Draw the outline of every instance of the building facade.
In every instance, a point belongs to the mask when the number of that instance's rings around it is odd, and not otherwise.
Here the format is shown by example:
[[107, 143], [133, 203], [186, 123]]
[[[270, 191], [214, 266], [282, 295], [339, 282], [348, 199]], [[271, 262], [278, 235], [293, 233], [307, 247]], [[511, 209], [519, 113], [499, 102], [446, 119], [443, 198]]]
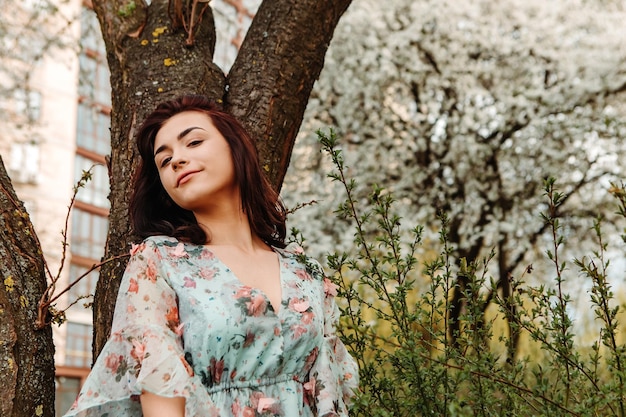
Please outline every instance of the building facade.
[[[4, 95], [2, 102], [4, 116], [1, 120], [0, 153], [18, 196], [23, 202], [35, 227], [52, 279], [58, 279], [57, 292], [75, 281], [102, 258], [107, 233], [108, 199], [109, 188], [105, 157], [110, 151], [110, 123], [111, 97], [104, 49], [95, 15], [86, 3], [75, 1], [48, 3], [29, 1], [22, 3], [11, 18], [5, 15], [2, 23], [10, 34], [4, 38], [5, 48], [23, 52], [4, 56], [0, 65], [0, 78]], [[54, 307], [61, 310], [73, 304], [66, 312], [66, 322], [59, 326], [53, 325], [56, 353], [57, 414], [61, 415], [72, 403], [91, 365], [92, 312], [89, 306], [98, 274], [96, 269], [78, 282]], [[87, 170], [92, 178], [83, 186], [75, 188]], [[44, 30], [39, 33], [18, 22], [27, 22]], [[72, 209], [68, 208], [74, 198]]]

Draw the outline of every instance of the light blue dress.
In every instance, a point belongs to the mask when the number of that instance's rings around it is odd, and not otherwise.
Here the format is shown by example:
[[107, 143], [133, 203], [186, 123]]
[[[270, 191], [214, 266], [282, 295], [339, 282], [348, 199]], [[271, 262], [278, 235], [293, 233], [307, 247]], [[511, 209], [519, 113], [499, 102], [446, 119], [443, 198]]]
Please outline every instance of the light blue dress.
[[279, 311], [275, 311], [265, 294], [244, 284], [205, 246], [182, 243], [171, 237], [149, 237], [131, 250], [131, 257], [120, 286], [110, 339], [104, 347], [72, 408], [66, 416], [137, 417], [142, 415], [139, 397], [143, 390], [167, 397], [185, 397], [186, 417], [279, 417], [310, 417], [347, 416], [347, 404], [358, 384], [358, 371], [355, 362], [335, 334], [334, 327], [338, 318], [338, 309], [334, 300], [337, 287], [327, 279], [318, 263], [308, 258], [297, 247], [294, 251], [274, 249], [279, 258], [282, 299]]

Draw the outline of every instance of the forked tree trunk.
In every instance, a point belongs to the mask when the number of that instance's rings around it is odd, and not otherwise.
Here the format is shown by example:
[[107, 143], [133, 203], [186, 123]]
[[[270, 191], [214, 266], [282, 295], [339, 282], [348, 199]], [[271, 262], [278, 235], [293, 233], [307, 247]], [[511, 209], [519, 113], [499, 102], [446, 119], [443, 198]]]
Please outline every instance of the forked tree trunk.
[[[280, 189], [311, 90], [323, 67], [324, 57], [336, 26], [351, 0], [265, 0], [259, 8], [236, 61], [227, 77], [213, 62], [215, 36], [214, 21], [209, 7], [198, 26], [193, 46], [184, 46], [188, 35], [181, 29], [174, 29], [168, 13], [169, 2], [165, 0], [152, 0], [149, 6], [140, 1], [129, 3], [123, 0], [92, 0], [102, 28], [111, 75], [112, 96], [111, 145], [112, 151], [110, 160], [111, 202], [110, 222], [105, 259], [127, 253], [132, 236], [127, 213], [132, 174], [138, 162], [133, 137], [137, 127], [158, 102], [191, 92], [204, 94], [222, 103], [224, 108], [239, 118], [257, 141], [261, 162], [276, 189]], [[101, 270], [94, 301], [94, 359], [101, 350], [109, 335], [115, 300], [126, 261], [107, 263]]]

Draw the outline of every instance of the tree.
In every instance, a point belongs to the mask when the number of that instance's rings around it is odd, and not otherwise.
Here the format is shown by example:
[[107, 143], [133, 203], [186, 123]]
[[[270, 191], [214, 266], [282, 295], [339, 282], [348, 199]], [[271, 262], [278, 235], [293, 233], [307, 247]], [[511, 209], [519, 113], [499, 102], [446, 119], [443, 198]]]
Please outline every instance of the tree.
[[[567, 234], [579, 255], [593, 219], [599, 212], [610, 219], [615, 208], [606, 204], [608, 178], [618, 179], [624, 175], [626, 114], [623, 105], [626, 90], [623, 11], [617, 2], [585, 1], [546, 2], [536, 1], [474, 2], [470, 3], [397, 0], [384, 3], [366, 0], [348, 11], [327, 56], [327, 66], [313, 92], [303, 131], [333, 126], [341, 139], [350, 173], [358, 178], [360, 201], [365, 201], [373, 183], [393, 192], [404, 225], [426, 224], [431, 231], [438, 229], [434, 214], [439, 209], [450, 214], [450, 242], [455, 248], [455, 257], [474, 261], [495, 248], [498, 255], [489, 269], [506, 295], [510, 274], [517, 275], [539, 255], [535, 245], [544, 239], [545, 226], [538, 214], [544, 209], [542, 180], [550, 175], [557, 176], [560, 189], [567, 194], [562, 214], [576, 219]], [[311, 137], [305, 137], [295, 155], [285, 188], [300, 190], [297, 194], [286, 194], [287, 205], [317, 199], [320, 203], [297, 212], [292, 219], [318, 252], [351, 244], [350, 228], [329, 215], [336, 206], [331, 189], [319, 186], [330, 167]], [[462, 305], [463, 276], [456, 287], [451, 332], [455, 333]]]
[[0, 276], [3, 280], [0, 284], [0, 415], [8, 417], [31, 416], [54, 416], [54, 346], [52, 340], [52, 330], [49, 326], [42, 330], [35, 327], [37, 319], [37, 305], [47, 287], [45, 265], [39, 243], [28, 215], [15, 193], [0, 158], [0, 257]]

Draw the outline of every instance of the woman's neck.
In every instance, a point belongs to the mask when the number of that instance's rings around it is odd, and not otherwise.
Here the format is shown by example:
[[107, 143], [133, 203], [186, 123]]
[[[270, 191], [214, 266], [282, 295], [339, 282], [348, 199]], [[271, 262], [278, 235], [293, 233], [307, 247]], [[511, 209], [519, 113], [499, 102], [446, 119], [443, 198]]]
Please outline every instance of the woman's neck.
[[207, 234], [208, 240], [207, 244], [215, 246], [235, 246], [245, 251], [249, 251], [267, 246], [256, 235], [252, 230], [247, 215], [241, 210], [233, 210], [218, 214], [195, 213], [196, 220], [200, 226], [204, 229]]

